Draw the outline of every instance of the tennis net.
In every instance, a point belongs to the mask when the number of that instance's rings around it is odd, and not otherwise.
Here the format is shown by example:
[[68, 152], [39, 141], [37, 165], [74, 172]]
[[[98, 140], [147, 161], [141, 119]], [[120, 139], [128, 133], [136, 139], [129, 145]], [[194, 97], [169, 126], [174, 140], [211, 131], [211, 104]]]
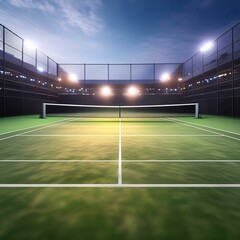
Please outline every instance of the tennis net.
[[114, 106], [92, 105], [83, 105], [67, 104], [47, 103], [43, 103], [41, 117], [45, 118], [51, 116], [77, 117], [82, 118], [155, 118], [168, 117], [191, 116], [199, 119], [199, 103], [174, 104], [160, 105], [147, 105], [125, 106]]

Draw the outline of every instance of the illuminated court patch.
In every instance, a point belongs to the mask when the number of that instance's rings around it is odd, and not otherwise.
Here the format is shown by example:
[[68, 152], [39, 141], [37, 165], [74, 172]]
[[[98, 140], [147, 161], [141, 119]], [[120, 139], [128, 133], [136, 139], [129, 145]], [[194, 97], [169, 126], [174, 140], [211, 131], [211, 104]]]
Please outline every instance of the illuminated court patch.
[[83, 163], [85, 162], [72, 163], [48, 162], [40, 163], [42, 162], [34, 163], [21, 162], [9, 163], [0, 163], [0, 169], [1, 173], [0, 178], [0, 184], [12, 184], [16, 183], [23, 184], [83, 184], [108, 184], [117, 182], [117, 162], [100, 163], [94, 162], [92, 163], [91, 162]]
[[13, 159], [11, 160], [19, 159], [41, 159], [72, 159], [70, 160], [79, 159], [88, 159], [92, 160], [97, 159], [101, 160], [102, 159], [106, 160], [111, 159], [118, 159], [118, 137], [103, 137], [105, 136], [96, 137], [92, 136], [88, 137], [87, 136], [83, 137], [80, 136], [76, 137], [43, 137], [22, 137], [20, 136], [9, 139], [0, 142], [0, 159]]
[[173, 163], [169, 162], [161, 163], [163, 162], [155, 163], [123, 163], [123, 183], [126, 184], [190, 184], [236, 184], [240, 183], [240, 162], [236, 163], [218, 162], [210, 162], [186, 163], [188, 162], [180, 163]]
[[199, 160], [203, 159], [216, 160], [228, 160], [230, 155], [232, 160], [239, 159], [240, 153], [239, 142], [234, 140], [223, 137], [215, 136], [217, 137], [211, 136], [202, 137], [196, 136], [184, 136], [180, 137], [163, 137], [159, 138], [149, 137], [122, 137], [122, 150], [123, 154], [122, 159], [125, 160], [139, 159], [140, 160], [156, 159], [161, 160], [167, 159], [172, 160], [182, 159], [183, 160]]

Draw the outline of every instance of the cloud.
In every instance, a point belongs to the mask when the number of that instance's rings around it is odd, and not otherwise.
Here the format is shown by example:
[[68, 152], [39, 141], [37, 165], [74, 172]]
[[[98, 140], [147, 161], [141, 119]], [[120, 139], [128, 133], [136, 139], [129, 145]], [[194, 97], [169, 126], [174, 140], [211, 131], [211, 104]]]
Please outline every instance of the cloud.
[[80, 28], [85, 35], [91, 35], [100, 31], [103, 27], [103, 22], [101, 18], [97, 15], [97, 11], [98, 9], [101, 5], [101, 1], [99, 0], [88, 0], [76, 1], [54, 0], [56, 4], [60, 7], [60, 10], [63, 14], [69, 25]]
[[[100, 8], [102, 4], [102, 0], [80, 0], [82, 1], [76, 0], [41, 0], [43, 1], [35, 0], [8, 0], [8, 2], [11, 6], [24, 9], [35, 9], [45, 13], [53, 14], [53, 17], [59, 18], [59, 23], [64, 20], [65, 24], [67, 23], [71, 26], [79, 28], [85, 35], [89, 36], [101, 31], [104, 25], [102, 19], [98, 16], [97, 12], [99, 8]], [[62, 16], [65, 19], [61, 19]]]
[[[51, 14], [47, 14], [43, 19], [32, 17], [37, 13], [31, 9], [33, 9], [32, 5], [33, 1], [14, 1], [15, 6], [11, 5], [4, 0], [0, 0], [0, 3], [4, 3], [4, 7], [0, 9], [0, 23], [7, 27], [20, 36], [27, 40], [34, 42], [37, 46], [39, 50], [45, 53], [57, 62], [77, 62], [81, 61], [85, 62], [91, 60], [87, 60], [91, 55], [96, 56], [96, 51], [102, 51], [102, 44], [94, 37], [91, 38], [83, 36], [79, 37], [79, 31], [76, 31], [76, 28], [69, 26], [64, 15], [61, 11], [62, 7], [58, 4], [56, 0], [49, 0], [48, 2], [53, 5], [55, 10]], [[90, 11], [89, 8], [93, 9], [98, 7], [97, 3], [93, 4], [90, 1], [85, 3], [85, 12]], [[46, 29], [46, 22], [50, 24]], [[60, 25], [64, 22], [64, 28]], [[44, 10], [38, 9], [39, 12]], [[75, 1], [76, 5], [79, 1]]]
[[25, 0], [8, 0], [9, 4], [15, 7], [30, 9], [36, 9], [40, 10], [44, 12], [53, 13], [55, 10], [54, 6], [48, 2], [47, 1], [43, 1]]

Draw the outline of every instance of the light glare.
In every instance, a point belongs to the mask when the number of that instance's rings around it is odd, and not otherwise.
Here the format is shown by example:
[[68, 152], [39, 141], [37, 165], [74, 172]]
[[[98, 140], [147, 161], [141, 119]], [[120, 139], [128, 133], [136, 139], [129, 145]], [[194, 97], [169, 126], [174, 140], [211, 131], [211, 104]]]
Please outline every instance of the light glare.
[[127, 90], [127, 95], [131, 96], [135, 96], [139, 94], [139, 90], [134, 86], [130, 86]]
[[39, 67], [37, 68], [39, 72], [43, 72], [44, 71], [43, 67]]
[[106, 86], [101, 89], [101, 94], [104, 96], [108, 96], [112, 95], [112, 92], [110, 87]]
[[200, 48], [201, 53], [202, 52], [205, 52], [209, 50], [213, 47], [214, 43], [212, 42], [206, 42], [208, 43], [204, 44], [202, 48]]
[[37, 48], [36, 44], [30, 41], [25, 41], [24, 44], [25, 47], [30, 50], [36, 50]]
[[78, 77], [77, 76], [76, 74], [72, 73], [69, 75], [69, 80], [73, 82], [77, 82]]
[[163, 82], [166, 82], [170, 80], [170, 74], [168, 73], [163, 73], [161, 76], [160, 80]]

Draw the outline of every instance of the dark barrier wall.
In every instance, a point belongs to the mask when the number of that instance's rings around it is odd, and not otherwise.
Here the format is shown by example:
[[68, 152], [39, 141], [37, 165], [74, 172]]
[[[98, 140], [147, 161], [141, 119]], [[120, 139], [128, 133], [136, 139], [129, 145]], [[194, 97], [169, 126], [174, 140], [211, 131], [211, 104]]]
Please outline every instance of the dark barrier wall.
[[200, 102], [202, 112], [205, 113], [232, 116], [240, 116], [240, 24], [238, 24], [214, 41], [212, 48], [204, 52], [199, 52], [193, 56], [183, 64], [183, 93], [185, 102], [190, 102], [195, 101]]
[[114, 96], [107, 98], [103, 98], [100, 96], [87, 96], [65, 95], [61, 95], [59, 99], [61, 104], [62, 103], [82, 104], [91, 105], [118, 105], [116, 106], [123, 105], [154, 105], [174, 103], [181, 103], [182, 101], [182, 95], [180, 94], [174, 94], [170, 95], [157, 95], [139, 96], [128, 98], [125, 96]]
[[5, 116], [40, 113], [41, 102], [58, 102], [58, 87], [59, 85], [57, 81], [57, 64], [51, 59], [39, 51], [31, 48], [24, 42], [24, 40], [10, 30], [0, 24], [0, 116]]

